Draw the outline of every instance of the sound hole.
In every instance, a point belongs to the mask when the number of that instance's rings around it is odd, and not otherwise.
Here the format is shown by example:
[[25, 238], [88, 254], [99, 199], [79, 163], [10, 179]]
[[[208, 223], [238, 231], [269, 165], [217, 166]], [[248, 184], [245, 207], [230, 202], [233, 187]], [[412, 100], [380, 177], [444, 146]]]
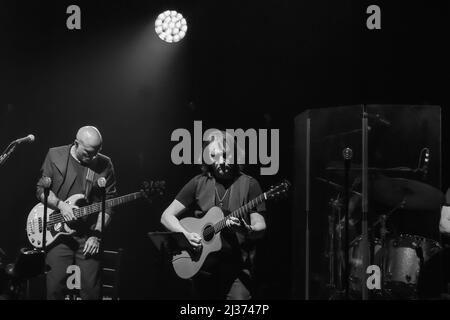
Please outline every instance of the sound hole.
[[214, 236], [214, 227], [211, 225], [209, 225], [205, 227], [203, 231], [203, 239], [206, 241], [210, 241]]

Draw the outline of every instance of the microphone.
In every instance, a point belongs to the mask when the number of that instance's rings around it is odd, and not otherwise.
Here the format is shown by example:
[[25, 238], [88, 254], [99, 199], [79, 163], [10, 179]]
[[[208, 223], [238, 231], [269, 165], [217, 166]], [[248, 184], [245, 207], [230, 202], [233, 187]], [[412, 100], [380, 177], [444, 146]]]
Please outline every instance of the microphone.
[[42, 181], [42, 185], [45, 189], [49, 189], [51, 187], [52, 181], [50, 177], [48, 177], [44, 176], [46, 177], [42, 177], [41, 183]]
[[347, 147], [348, 148], [345, 148], [342, 152], [343, 157], [345, 161], [351, 160], [353, 156], [353, 152], [352, 149]]
[[391, 126], [391, 122], [390, 122], [384, 118], [383, 118], [378, 114], [376, 114], [375, 117], [378, 121], [386, 126]]
[[421, 169], [419, 170], [422, 171], [423, 177], [421, 178], [426, 179], [428, 172], [428, 168], [430, 153], [430, 149], [426, 147], [422, 149], [422, 152], [425, 152], [424, 159], [424, 161]]
[[13, 142], [14, 144], [18, 144], [26, 142], [28, 143], [29, 142], [33, 142], [35, 140], [35, 136], [33, 134], [29, 134], [28, 136], [18, 139]]
[[351, 162], [353, 155], [353, 151], [351, 148], [347, 147], [344, 149], [343, 149], [342, 153], [344, 160], [344, 164], [346, 173], [346, 177], [348, 174], [349, 169], [350, 171]]
[[367, 113], [367, 117], [373, 119], [382, 124], [386, 126], [391, 126], [391, 122], [384, 118], [379, 114], [373, 114]]
[[98, 186], [101, 188], [105, 188], [106, 186], [106, 179], [104, 177], [100, 177], [97, 181]]

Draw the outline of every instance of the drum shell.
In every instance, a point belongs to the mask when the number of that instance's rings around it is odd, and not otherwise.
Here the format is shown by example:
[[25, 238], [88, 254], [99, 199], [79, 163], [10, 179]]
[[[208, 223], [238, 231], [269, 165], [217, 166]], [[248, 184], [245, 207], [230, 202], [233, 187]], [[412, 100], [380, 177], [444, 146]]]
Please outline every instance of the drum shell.
[[384, 248], [376, 258], [376, 263], [382, 267], [382, 276], [384, 289], [388, 291], [393, 295], [400, 298], [408, 298], [416, 296], [418, 289], [418, 285], [422, 268], [435, 254], [441, 251], [441, 247], [437, 241], [414, 235], [405, 234], [387, 240]]
[[[363, 263], [362, 259], [363, 255], [362, 240], [361, 236], [353, 240], [349, 249], [349, 264], [350, 268], [349, 275], [349, 288], [353, 295], [360, 295], [362, 290], [362, 279], [366, 279], [366, 271], [363, 267]], [[379, 253], [382, 247], [380, 239], [376, 238], [371, 241], [370, 250], [374, 253], [369, 256], [376, 257]], [[373, 264], [371, 261], [368, 265]]]

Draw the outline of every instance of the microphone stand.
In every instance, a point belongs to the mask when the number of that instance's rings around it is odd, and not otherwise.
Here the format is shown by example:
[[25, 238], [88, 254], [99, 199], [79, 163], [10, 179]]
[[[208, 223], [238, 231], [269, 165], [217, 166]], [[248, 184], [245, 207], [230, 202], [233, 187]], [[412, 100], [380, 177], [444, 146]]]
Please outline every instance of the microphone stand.
[[368, 168], [368, 119], [367, 106], [363, 105], [363, 109], [362, 126], [363, 130], [362, 135], [362, 207], [361, 221], [362, 241], [361, 240], [362, 248], [362, 261], [363, 275], [361, 281], [361, 286], [362, 300], [368, 300], [369, 298], [368, 288], [366, 284], [367, 274], [366, 276], [366, 271], [369, 264], [370, 256], [370, 243], [368, 237]]
[[47, 221], [48, 202], [48, 198], [50, 189], [47, 185], [44, 189], [44, 206], [43, 225], [42, 245], [42, 250], [45, 256], [46, 247], [46, 243]]
[[5, 152], [1, 155], [0, 156], [0, 166], [2, 166], [7, 160], [14, 151], [16, 147], [17, 144], [15, 142], [11, 142], [5, 150]]
[[382, 254], [381, 267], [380, 265], [381, 271], [381, 280], [380, 278], [381, 286], [381, 292], [382, 296], [385, 296], [385, 288], [384, 283], [385, 275], [384, 273], [387, 268], [385, 268], [385, 262], [386, 256], [385, 258], [386, 239], [387, 231], [388, 233], [386, 226], [387, 214], [386, 216], [385, 214], [380, 216], [380, 232], [381, 246]]
[[[44, 201], [43, 206], [44, 204], [43, 219], [43, 223], [42, 227], [43, 232], [42, 237], [42, 250], [41, 250], [43, 262], [43, 267], [42, 269], [44, 273], [44, 275], [47, 269], [46, 258], [46, 250], [47, 244], [46, 246], [47, 240], [46, 241], [47, 225], [48, 203], [48, 198], [50, 191], [51, 182], [50, 178], [47, 178], [44, 182]], [[29, 282], [27, 282], [27, 294], [29, 298]]]
[[27, 141], [31, 142], [34, 141], [35, 137], [32, 135], [30, 135], [25, 138], [18, 139], [11, 142], [2, 154], [0, 154], [0, 166], [2, 166], [14, 151], [17, 145], [23, 142]]
[[[43, 261], [38, 263], [41, 264], [40, 270], [44, 275], [48, 271], [46, 261], [46, 254], [47, 241], [46, 239], [47, 227], [48, 203], [48, 197], [50, 192], [50, 188], [52, 183], [51, 179], [48, 177], [43, 177], [41, 181], [44, 188], [43, 195], [44, 195], [43, 204], [42, 230], [42, 245], [41, 250], [34, 248], [32, 252], [37, 253], [37, 256]], [[26, 296], [28, 300], [30, 296], [30, 283], [28, 279], [26, 282]]]
[[350, 189], [349, 183], [350, 159], [345, 158], [344, 162], [345, 164], [345, 169], [344, 188], [345, 192], [344, 193], [344, 222], [345, 220], [344, 229], [344, 254], [345, 264], [344, 281], [345, 285], [344, 287], [345, 295], [345, 299], [349, 301], [349, 239], [348, 235], [349, 225], [349, 187]]
[[106, 191], [104, 186], [102, 186], [101, 188], [100, 186], [101, 194], [101, 234], [100, 232], [101, 239], [99, 247], [100, 261], [100, 277], [101, 281], [100, 288], [100, 300], [103, 300], [103, 265], [102, 267], [103, 262], [104, 240], [105, 231], [104, 233], [105, 225], [105, 221], [106, 199]]

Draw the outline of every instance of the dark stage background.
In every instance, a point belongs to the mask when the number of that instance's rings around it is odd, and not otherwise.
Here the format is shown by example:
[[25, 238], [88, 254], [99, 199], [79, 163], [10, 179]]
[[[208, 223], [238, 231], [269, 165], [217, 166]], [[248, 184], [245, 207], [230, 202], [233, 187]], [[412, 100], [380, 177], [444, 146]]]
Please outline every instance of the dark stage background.
[[[171, 132], [180, 127], [193, 132], [193, 120], [203, 120], [203, 128], [280, 128], [280, 170], [276, 176], [259, 176], [259, 166], [250, 166], [247, 172], [258, 178], [264, 190], [284, 177], [291, 179], [294, 165], [293, 152], [294, 116], [309, 108], [369, 103], [442, 105], [443, 140], [443, 192], [449, 187], [448, 169], [447, 122], [450, 118], [448, 107], [448, 51], [446, 47], [449, 12], [448, 2], [410, 1], [156, 1], [124, 0], [108, 1], [19, 1], [0, 0], [0, 147], [4, 148], [13, 140], [31, 133], [37, 136], [35, 143], [20, 146], [1, 170], [0, 246], [12, 261], [20, 248], [28, 245], [24, 228], [27, 214], [35, 204], [34, 188], [42, 162], [49, 147], [72, 143], [78, 128], [86, 124], [98, 126], [104, 137], [103, 153], [111, 157], [115, 166], [120, 194], [135, 192], [142, 180], [163, 179], [167, 181], [166, 194], [151, 205], [139, 201], [119, 208], [108, 231], [107, 248], [124, 248], [122, 299], [180, 299], [188, 297], [188, 284], [177, 279], [163, 263], [157, 251], [146, 237], [146, 232], [164, 230], [159, 222], [161, 213], [188, 179], [200, 171], [195, 165], [172, 165], [170, 154], [175, 142], [170, 141]], [[292, 193], [290, 200], [269, 204], [268, 227], [265, 239], [260, 243], [257, 270], [259, 279], [258, 298], [287, 299], [291, 297], [292, 284], [291, 223], [292, 216], [304, 213], [291, 211]], [[179, 44], [168, 44], [160, 40], [154, 32], [154, 21], [157, 15], [168, 9], [178, 10], [187, 18], [188, 34]], [[382, 13], [382, 30], [369, 31], [366, 27], [366, 7], [378, 3]], [[80, 5], [82, 29], [69, 31], [66, 27], [66, 8], [72, 4]]]

